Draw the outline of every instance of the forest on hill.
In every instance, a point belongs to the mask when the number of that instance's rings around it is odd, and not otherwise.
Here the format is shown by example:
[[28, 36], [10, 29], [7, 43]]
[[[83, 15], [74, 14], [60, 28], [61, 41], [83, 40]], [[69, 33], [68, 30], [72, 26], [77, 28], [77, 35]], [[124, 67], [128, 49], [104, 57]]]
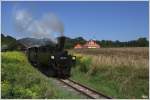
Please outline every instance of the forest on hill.
[[[47, 44], [51, 43], [50, 40], [46, 39], [39, 39], [29, 38], [25, 38], [17, 40], [14, 37], [10, 36], [6, 36], [3, 34], [1, 34], [1, 41], [2, 51], [3, 49], [12, 50], [19, 50], [19, 48], [25, 46], [24, 44], [28, 43], [28, 46], [30, 42], [30, 45], [38, 45]], [[96, 40], [96, 41], [100, 46], [105, 48], [110, 47], [148, 47], [149, 45], [149, 41], [146, 39], [148, 38], [142, 37], [138, 38], [137, 40], [133, 40], [124, 42], [122, 42], [118, 40], [114, 41], [108, 40]], [[66, 49], [72, 49], [75, 45], [79, 43], [80, 44], [84, 44], [88, 41], [82, 37], [72, 38], [66, 37], [65, 48]]]
[[[109, 47], [148, 47], [149, 45], [149, 40], [148, 42], [147, 38], [143, 37], [139, 38], [137, 40], [133, 40], [124, 42], [122, 42], [118, 40], [114, 41], [108, 40], [96, 40], [96, 43], [100, 45], [102, 47], [106, 47], [104, 48]], [[65, 48], [73, 48], [77, 43], [81, 44], [85, 44], [87, 42], [84, 38], [80, 37], [74, 39], [68, 38], [67, 38], [65, 46]]]

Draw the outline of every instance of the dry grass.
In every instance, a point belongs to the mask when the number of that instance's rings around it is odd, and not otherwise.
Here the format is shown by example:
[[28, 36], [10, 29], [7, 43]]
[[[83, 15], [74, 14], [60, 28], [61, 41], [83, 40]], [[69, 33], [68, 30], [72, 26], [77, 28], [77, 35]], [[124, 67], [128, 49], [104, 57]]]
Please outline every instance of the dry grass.
[[148, 58], [149, 54], [148, 56], [148, 51], [149, 51], [148, 47], [136, 47], [132, 48], [107, 48], [93, 49], [75, 49], [71, 51], [73, 52], [85, 54], [92, 55], [97, 55], [97, 54], [109, 56], [111, 55], [115, 55], [116, 56], [117, 55], [122, 56], [131, 55], [135, 55], [139, 57]]
[[[91, 63], [90, 63], [87, 68], [90, 69], [85, 73], [84, 74], [79, 72], [80, 71], [75, 70], [73, 78], [96, 89], [104, 92], [117, 98], [143, 98], [145, 95], [147, 99], [148, 94], [149, 70], [149, 53], [148, 48], [101, 48], [99, 49], [82, 49], [74, 50], [70, 51], [70, 52], [75, 54], [81, 63], [86, 59], [88, 60], [83, 62], [89, 62], [89, 59], [87, 58], [91, 58]], [[88, 77], [87, 80], [82, 80], [86, 77]], [[78, 65], [78, 66], [83, 67], [82, 65]]]
[[81, 49], [71, 51], [73, 52], [82, 54], [82, 56], [87, 56], [87, 55], [91, 57], [92, 57], [92, 61], [93, 65], [106, 65], [111, 66], [109, 65], [118, 66], [126, 66], [143, 67], [148, 67], [149, 65], [148, 66], [149, 62], [148, 64], [149, 61], [148, 48], [103, 48], [99, 49]]
[[100, 55], [94, 56], [92, 54], [91, 58], [92, 56], [92, 61], [93, 65], [98, 65], [96, 66], [100, 65], [104, 65], [113, 66], [111, 65], [116, 66], [129, 66], [134, 67], [132, 66], [137, 67], [148, 67], [148, 59], [142, 58], [138, 58], [135, 56], [130, 55], [122, 56], [117, 56], [113, 55], [109, 56]]

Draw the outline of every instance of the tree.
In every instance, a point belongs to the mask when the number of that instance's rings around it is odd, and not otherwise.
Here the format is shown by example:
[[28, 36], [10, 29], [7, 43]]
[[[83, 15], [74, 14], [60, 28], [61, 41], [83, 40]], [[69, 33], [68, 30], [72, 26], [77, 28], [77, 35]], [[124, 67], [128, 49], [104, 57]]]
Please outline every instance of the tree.
[[145, 38], [139, 38], [137, 41], [138, 46], [143, 47], [150, 45], [149, 44], [148, 40]]

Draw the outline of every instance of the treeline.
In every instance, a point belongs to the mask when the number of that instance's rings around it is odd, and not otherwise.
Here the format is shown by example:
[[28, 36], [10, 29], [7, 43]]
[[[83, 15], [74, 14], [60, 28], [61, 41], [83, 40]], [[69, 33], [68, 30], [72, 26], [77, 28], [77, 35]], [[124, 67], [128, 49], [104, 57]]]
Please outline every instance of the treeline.
[[[148, 42], [147, 38], [143, 37], [139, 38], [137, 40], [133, 40], [125, 42], [122, 42], [118, 40], [114, 41], [108, 40], [100, 40], [102, 41], [96, 40], [96, 43], [100, 45], [102, 47], [148, 47], [149, 45], [149, 40]], [[81, 37], [80, 37], [73, 39], [67, 38], [65, 46], [65, 48], [69, 49], [74, 47], [75, 45], [79, 43], [80, 44], [82, 45], [86, 43], [87, 41]]]
[[9, 51], [17, 50], [19, 50], [24, 46], [18, 42], [15, 38], [10, 36], [6, 36], [2, 34], [1, 35], [1, 51], [11, 50]]
[[80, 44], [82, 45], [86, 43], [87, 41], [81, 37], [76, 38], [72, 39], [67, 37], [65, 43], [65, 48], [68, 49], [74, 48], [75, 45], [79, 43]]
[[99, 41], [95, 41], [103, 47], [148, 47], [149, 45], [149, 40], [148, 42], [147, 38], [143, 37], [144, 38], [140, 38], [136, 40], [133, 40], [125, 42], [120, 42], [119, 40], [115, 41], [105, 40]]
[[[102, 47], [148, 47], [149, 45], [149, 41], [146, 39], [148, 38], [142, 37], [140, 38], [139, 38], [136, 40], [126, 41], [128, 42], [122, 42], [118, 40], [117, 41], [105, 40], [100, 40], [102, 41], [96, 40], [96, 43], [100, 45]], [[6, 36], [2, 34], [1, 35], [1, 45], [2, 51], [5, 50], [22, 50], [20, 49], [25, 48], [25, 46], [17, 40], [14, 38], [10, 36]], [[70, 49], [74, 48], [75, 45], [79, 43], [80, 44], [82, 45], [86, 43], [88, 41], [84, 39], [85, 38], [79, 37], [73, 39], [68, 37], [66, 37], [65, 45], [65, 49]], [[26, 42], [30, 42], [28, 43], [33, 44], [35, 42], [34, 39], [35, 38], [26, 38]], [[49, 41], [44, 41], [48, 43], [46, 44], [50, 44], [50, 42]], [[38, 44], [37, 40], [36, 41]]]

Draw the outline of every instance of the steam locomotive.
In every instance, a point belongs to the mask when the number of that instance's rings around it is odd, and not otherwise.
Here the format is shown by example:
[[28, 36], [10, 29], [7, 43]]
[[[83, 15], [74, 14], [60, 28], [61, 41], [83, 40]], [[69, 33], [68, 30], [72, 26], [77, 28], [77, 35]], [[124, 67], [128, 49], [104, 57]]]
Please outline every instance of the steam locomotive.
[[68, 55], [68, 51], [64, 50], [65, 38], [66, 37], [62, 36], [58, 38], [58, 43], [56, 45], [40, 46], [35, 46], [30, 48], [29, 47], [27, 51], [28, 59], [31, 63], [32, 64], [37, 68], [43, 73], [48, 76], [56, 77], [61, 78], [66, 78], [70, 77], [71, 73], [71, 68], [74, 64], [75, 66], [76, 57], [69, 54]]

